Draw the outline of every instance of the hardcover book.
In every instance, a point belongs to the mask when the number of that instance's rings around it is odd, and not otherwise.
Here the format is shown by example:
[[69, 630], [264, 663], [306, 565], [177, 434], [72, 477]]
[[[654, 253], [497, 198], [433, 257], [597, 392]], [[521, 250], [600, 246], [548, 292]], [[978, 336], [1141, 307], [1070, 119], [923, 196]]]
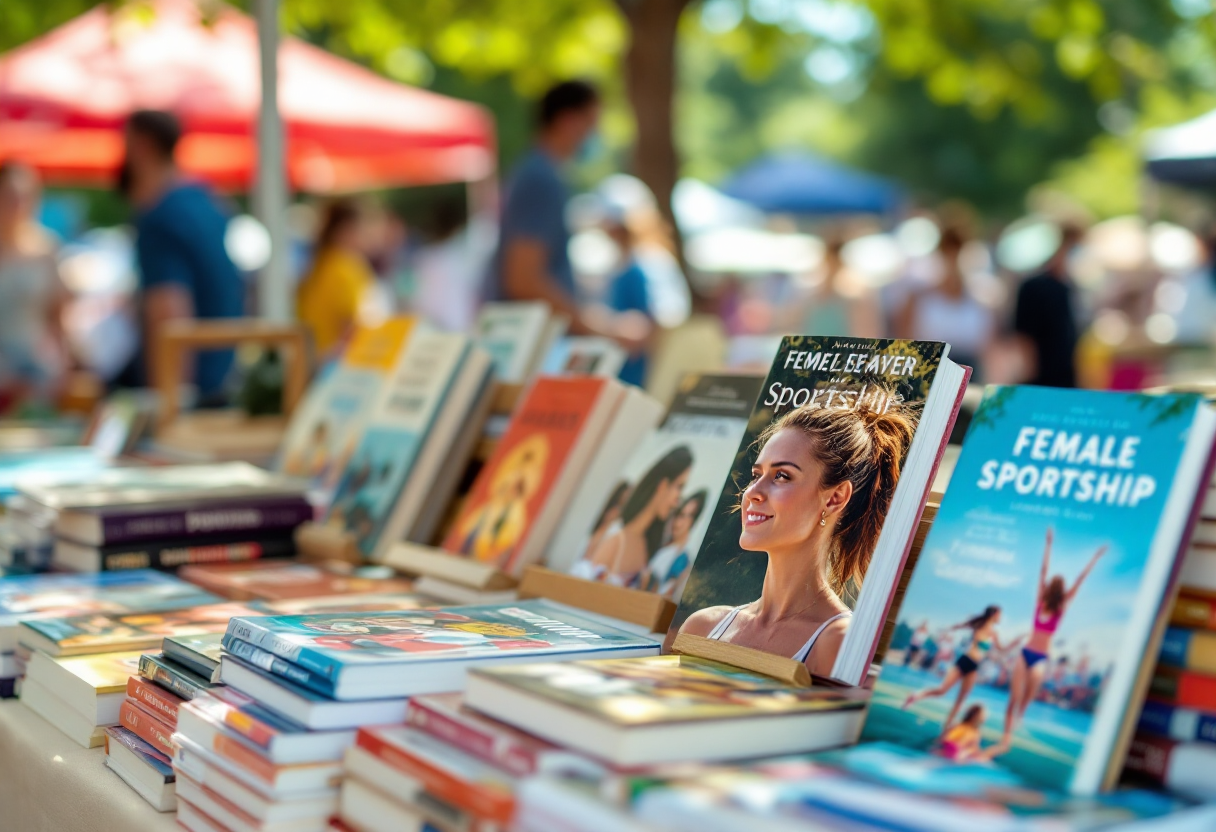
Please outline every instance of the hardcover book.
[[520, 603], [412, 611], [232, 619], [227, 632], [228, 638], [242, 640], [333, 683], [335, 699], [381, 698], [462, 689], [466, 665], [559, 656], [569, 659], [600, 654], [606, 657], [630, 655], [640, 656], [657, 653], [657, 643], [539, 600]]
[[951, 481], [904, 597], [896, 633], [876, 687], [862, 737], [932, 751], [958, 761], [993, 760], [1031, 781], [1082, 795], [1112, 786], [1146, 688], [1145, 657], [1156, 657], [1170, 605], [1174, 568], [1208, 479], [1216, 415], [1197, 397], [1007, 387], [989, 389], [975, 415]]
[[158, 685], [186, 701], [190, 701], [213, 690], [215, 686], [209, 679], [167, 658], [162, 653], [146, 653], [138, 657], [138, 675]]
[[[226, 627], [226, 622], [223, 630], [191, 635], [171, 635], [164, 638], [161, 645], [162, 654], [167, 659], [214, 683], [219, 681], [218, 675], [223, 637]], [[250, 614], [261, 614], [252, 610]]]
[[42, 651], [54, 656], [155, 649], [166, 637], [225, 631], [229, 620], [235, 616], [259, 615], [259, 611], [243, 604], [230, 603], [206, 605], [168, 612], [140, 613], [119, 616], [99, 614], [25, 621], [21, 623], [18, 638], [19, 643], [28, 648]]
[[[668, 636], [669, 644], [681, 632], [790, 657], [806, 664], [811, 674], [856, 686], [866, 677], [957, 411], [969, 371], [951, 361], [942, 343], [790, 335], [783, 339], [736, 451], [730, 472], [711, 504], [708, 527]], [[758, 611], [771, 608], [799, 611], [765, 624]]]
[[540, 558], [565, 505], [624, 391], [621, 384], [601, 378], [561, 378], [541, 377], [532, 384], [489, 461], [476, 478], [466, 502], [442, 548], [496, 567], [500, 571], [518, 576], [524, 567]]
[[0, 653], [11, 652], [17, 643], [18, 624], [23, 621], [93, 614], [121, 615], [142, 612], [161, 612], [217, 603], [223, 600], [191, 584], [160, 572], [148, 570], [85, 575], [53, 574], [6, 578], [0, 582]]
[[87, 572], [117, 571], [150, 568], [168, 571], [192, 564], [230, 563], [289, 557], [295, 554], [295, 544], [290, 536], [279, 535], [271, 538], [252, 539], [242, 536], [203, 541], [193, 539], [125, 544], [97, 547], [77, 543], [64, 539], [56, 540], [52, 556], [52, 565], [68, 571]]
[[593, 520], [572, 514], [551, 543], [548, 564], [553, 569], [569, 569], [576, 577], [655, 592], [678, 601], [704, 537], [718, 493], [729, 472], [761, 386], [761, 377], [738, 375], [695, 375], [685, 378], [663, 423], [646, 437], [626, 463], [606, 503], [598, 507]]
[[336, 574], [309, 564], [290, 562], [267, 562], [231, 564], [195, 565], [181, 568], [180, 577], [232, 600], [246, 601], [255, 600], [278, 601], [329, 595], [347, 595], [370, 593], [408, 593], [412, 588], [412, 582], [393, 578], [368, 578]]

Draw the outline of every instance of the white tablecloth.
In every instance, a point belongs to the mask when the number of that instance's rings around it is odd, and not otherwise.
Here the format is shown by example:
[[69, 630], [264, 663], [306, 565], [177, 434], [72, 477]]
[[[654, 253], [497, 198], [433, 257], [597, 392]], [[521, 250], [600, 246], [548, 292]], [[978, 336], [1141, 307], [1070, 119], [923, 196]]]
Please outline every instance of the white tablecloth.
[[0, 830], [7, 832], [168, 832], [181, 829], [174, 823], [175, 813], [158, 813], [116, 775], [105, 767], [104, 748], [86, 749], [76, 744], [39, 716], [16, 700], [1, 700], [0, 705]]

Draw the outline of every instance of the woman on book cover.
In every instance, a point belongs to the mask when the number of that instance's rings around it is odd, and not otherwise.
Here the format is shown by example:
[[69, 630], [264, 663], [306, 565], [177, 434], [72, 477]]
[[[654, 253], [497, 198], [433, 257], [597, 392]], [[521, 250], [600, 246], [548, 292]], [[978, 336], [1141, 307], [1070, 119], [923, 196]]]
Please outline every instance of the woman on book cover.
[[549, 440], [538, 432], [527, 437], [505, 455], [492, 477], [485, 502], [468, 514], [458, 529], [459, 552], [478, 561], [495, 563], [501, 570], [509, 567], [516, 547], [526, 532], [530, 521], [529, 504], [543, 483], [550, 452]]
[[680, 631], [787, 656], [806, 664], [813, 675], [830, 676], [852, 614], [842, 595], [856, 591], [866, 573], [899, 478], [901, 464], [914, 435], [914, 419], [902, 406], [881, 413], [866, 409], [834, 409], [802, 407], [775, 420], [757, 439], [760, 450], [741, 500], [743, 523], [739, 544], [744, 550], [768, 553], [768, 563], [760, 599], [738, 607], [714, 606], [691, 614]]
[[697, 552], [689, 552], [689, 541], [692, 531], [704, 510], [708, 499], [708, 490], [700, 489], [683, 500], [673, 514], [669, 522], [670, 532], [667, 542], [654, 554], [639, 581], [639, 587], [644, 590], [655, 592], [673, 600], [679, 597], [690, 571], [691, 563]]
[[1068, 608], [1085, 581], [1107, 550], [1106, 545], [1100, 546], [1080, 573], [1071, 587], [1067, 587], [1065, 578], [1058, 574], [1048, 579], [1054, 531], [1049, 527], [1046, 533], [1045, 547], [1040, 571], [1031, 632], [1015, 661], [1006, 714], [1005, 736], [1007, 741], [1022, 719], [1029, 704], [1037, 699], [1050, 666], [1050, 645]]
[[589, 550], [584, 564], [574, 572], [577, 576], [625, 587], [636, 587], [653, 554], [659, 547], [664, 526], [680, 503], [683, 490], [686, 486], [694, 460], [690, 449], [683, 444], [671, 449], [641, 477], [622, 508], [619, 526], [609, 532], [593, 550]]

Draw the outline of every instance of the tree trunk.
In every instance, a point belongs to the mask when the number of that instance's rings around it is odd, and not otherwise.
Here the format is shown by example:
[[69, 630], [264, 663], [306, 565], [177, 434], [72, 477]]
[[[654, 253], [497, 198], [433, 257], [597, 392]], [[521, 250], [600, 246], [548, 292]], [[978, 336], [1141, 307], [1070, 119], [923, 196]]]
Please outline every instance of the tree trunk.
[[661, 212], [676, 234], [677, 256], [684, 265], [683, 255], [671, 205], [671, 197], [678, 175], [679, 166], [673, 131], [673, 110], [676, 81], [676, 46], [680, 16], [691, 0], [617, 0], [631, 27], [631, 42], [626, 58], [626, 76], [627, 90], [635, 118], [637, 134], [632, 163], [633, 173], [650, 187], [656, 198]]

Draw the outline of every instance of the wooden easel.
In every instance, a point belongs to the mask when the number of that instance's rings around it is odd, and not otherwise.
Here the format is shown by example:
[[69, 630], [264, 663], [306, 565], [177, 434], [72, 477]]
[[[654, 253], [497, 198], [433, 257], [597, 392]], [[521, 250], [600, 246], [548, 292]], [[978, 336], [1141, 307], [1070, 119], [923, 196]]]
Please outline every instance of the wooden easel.
[[722, 663], [771, 677], [791, 685], [802, 687], [812, 687], [812, 680], [805, 663], [771, 653], [681, 632], [676, 638], [671, 649], [672, 653], [687, 655]]

